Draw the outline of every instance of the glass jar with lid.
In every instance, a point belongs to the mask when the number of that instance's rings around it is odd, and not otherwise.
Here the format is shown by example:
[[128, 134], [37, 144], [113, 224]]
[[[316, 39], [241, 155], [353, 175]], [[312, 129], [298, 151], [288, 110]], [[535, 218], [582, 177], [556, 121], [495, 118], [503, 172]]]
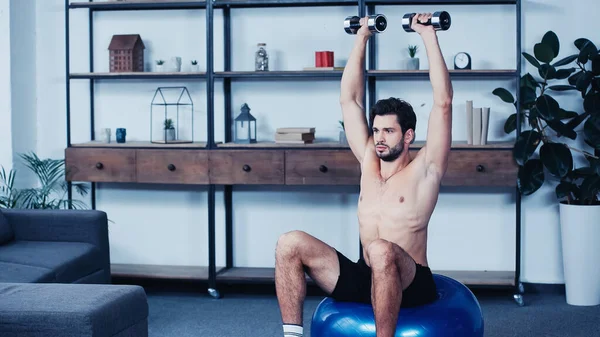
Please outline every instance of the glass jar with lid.
[[257, 46], [257, 50], [255, 54], [255, 70], [258, 71], [267, 71], [269, 70], [268, 61], [268, 54], [266, 48], [266, 43], [258, 43]]

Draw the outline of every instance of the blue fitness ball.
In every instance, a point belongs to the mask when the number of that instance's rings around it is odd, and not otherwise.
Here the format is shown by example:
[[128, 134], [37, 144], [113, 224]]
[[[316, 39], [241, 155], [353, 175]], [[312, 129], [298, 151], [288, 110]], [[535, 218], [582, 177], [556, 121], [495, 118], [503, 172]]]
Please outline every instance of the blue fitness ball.
[[[401, 308], [395, 335], [397, 337], [482, 337], [484, 333], [484, 322], [480, 306], [474, 294], [463, 284], [451, 278], [442, 275], [434, 274], [434, 279], [437, 287], [438, 299], [434, 302], [423, 306], [412, 308]], [[376, 336], [375, 321], [372, 306], [367, 304], [348, 302], [339, 302], [328, 297], [320, 302], [312, 318], [311, 337], [333, 337], [350, 336], [361, 337]]]

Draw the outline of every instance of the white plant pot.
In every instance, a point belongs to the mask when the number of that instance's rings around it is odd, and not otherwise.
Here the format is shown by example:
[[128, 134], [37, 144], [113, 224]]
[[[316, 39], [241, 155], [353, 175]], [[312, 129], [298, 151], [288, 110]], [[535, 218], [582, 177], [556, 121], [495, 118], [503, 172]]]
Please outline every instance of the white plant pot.
[[346, 131], [340, 131], [339, 134], [339, 142], [343, 145], [349, 145], [347, 139], [345, 132]]
[[409, 70], [419, 70], [420, 66], [419, 58], [408, 58], [406, 61], [406, 69]]
[[176, 134], [175, 131], [177, 130], [173, 129], [167, 129], [166, 132], [166, 141], [174, 141], [175, 139]]
[[160, 65], [156, 64], [155, 67], [155, 71], [158, 72], [164, 72], [165, 66], [164, 68], [164, 64], [162, 65]]
[[559, 207], [562, 245], [563, 263], [567, 303], [571, 305], [582, 306], [600, 305], [600, 250], [597, 245], [600, 240], [600, 224], [598, 220], [600, 216], [600, 206], [586, 206], [572, 205], [560, 203]]
[[190, 71], [193, 72], [199, 72], [199, 64], [195, 64], [197, 65], [191, 65]]

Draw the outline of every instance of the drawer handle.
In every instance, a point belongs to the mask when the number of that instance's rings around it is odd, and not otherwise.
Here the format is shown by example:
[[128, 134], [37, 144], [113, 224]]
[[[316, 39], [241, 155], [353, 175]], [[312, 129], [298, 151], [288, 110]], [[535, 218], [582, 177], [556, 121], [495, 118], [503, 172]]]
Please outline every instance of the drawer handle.
[[479, 172], [483, 172], [485, 169], [486, 168], [482, 165], [477, 165], [476, 169], [478, 173]]
[[103, 164], [100, 162], [96, 163], [96, 168], [100, 170], [103, 169]]
[[243, 169], [245, 172], [249, 172], [251, 171], [251, 167], [249, 165], [245, 164], [243, 167]]
[[326, 173], [328, 170], [327, 166], [323, 165], [320, 165], [319, 170], [321, 172]]
[[168, 170], [171, 171], [175, 171], [176, 169], [175, 165], [171, 164], [168, 165]]

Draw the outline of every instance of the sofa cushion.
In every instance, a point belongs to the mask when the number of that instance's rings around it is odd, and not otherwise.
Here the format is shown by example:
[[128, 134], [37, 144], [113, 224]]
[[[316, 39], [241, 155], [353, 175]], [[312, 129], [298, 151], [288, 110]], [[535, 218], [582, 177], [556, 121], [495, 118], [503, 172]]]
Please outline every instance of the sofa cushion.
[[47, 268], [19, 264], [7, 262], [0, 262], [0, 282], [15, 282], [26, 283], [39, 282], [37, 283], [46, 282], [55, 282], [55, 274], [51, 269]]
[[18, 336], [22, 337], [43, 336], [87, 336], [91, 337], [124, 336], [146, 337], [148, 333], [147, 321], [148, 313], [148, 306], [146, 294], [141, 286], [117, 285], [67, 284], [54, 283], [38, 284], [34, 283], [12, 284], [0, 284], [0, 311], [2, 315], [0, 322], [0, 336]]
[[83, 277], [102, 269], [99, 261], [103, 261], [100, 251], [94, 246], [88, 243], [68, 242], [17, 241], [13, 241], [0, 247], [0, 261], [52, 269], [55, 275], [56, 282], [71, 283]]
[[3, 214], [1, 208], [0, 210], [0, 245], [4, 244], [12, 240], [13, 236], [13, 232], [11, 227], [6, 218]]

